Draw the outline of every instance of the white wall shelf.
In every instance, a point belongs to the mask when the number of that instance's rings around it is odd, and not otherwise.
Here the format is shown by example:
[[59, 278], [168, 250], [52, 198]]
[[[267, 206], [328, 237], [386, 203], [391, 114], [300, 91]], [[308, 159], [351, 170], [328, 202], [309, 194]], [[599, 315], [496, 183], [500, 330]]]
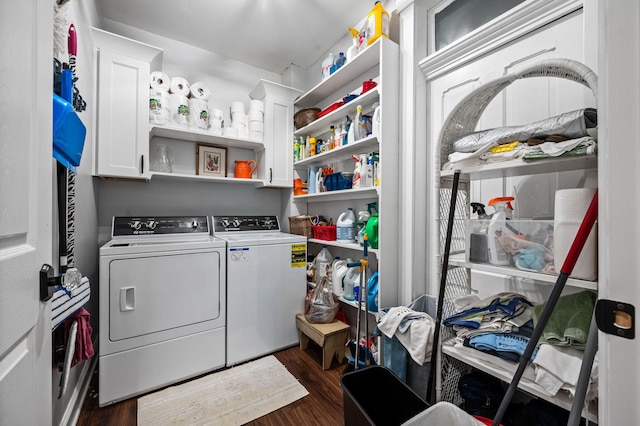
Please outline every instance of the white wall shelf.
[[374, 151], [379, 149], [379, 142], [377, 136], [367, 136], [369, 137], [358, 140], [351, 144], [344, 145], [334, 149], [298, 161], [294, 163], [294, 167], [305, 167], [311, 165], [315, 165], [326, 164], [332, 161], [338, 160], [342, 160], [350, 155], [366, 152]]
[[304, 202], [308, 203], [333, 201], [348, 200], [365, 199], [378, 197], [378, 187], [368, 187], [364, 188], [357, 188], [324, 192], [304, 195], [294, 196], [293, 201], [296, 202]]
[[215, 135], [209, 132], [197, 129], [190, 129], [174, 127], [169, 125], [165, 126], [161, 125], [150, 125], [149, 136], [151, 139], [155, 136], [187, 141], [204, 143], [232, 148], [250, 149], [256, 151], [260, 151], [264, 149], [264, 145], [262, 141], [252, 140], [240, 138], [221, 136]]

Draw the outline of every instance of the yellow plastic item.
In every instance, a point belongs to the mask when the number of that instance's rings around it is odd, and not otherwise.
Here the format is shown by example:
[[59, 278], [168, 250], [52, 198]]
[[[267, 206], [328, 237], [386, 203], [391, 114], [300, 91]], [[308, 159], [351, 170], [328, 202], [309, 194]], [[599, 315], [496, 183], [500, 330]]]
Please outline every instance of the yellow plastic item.
[[520, 141], [513, 141], [513, 142], [505, 144], [498, 145], [490, 148], [489, 151], [493, 153], [509, 152], [514, 150], [518, 145]]
[[382, 6], [380, 1], [376, 1], [373, 8], [367, 17], [367, 24], [369, 35], [367, 45], [370, 45], [376, 41], [381, 36], [389, 38], [389, 14]]

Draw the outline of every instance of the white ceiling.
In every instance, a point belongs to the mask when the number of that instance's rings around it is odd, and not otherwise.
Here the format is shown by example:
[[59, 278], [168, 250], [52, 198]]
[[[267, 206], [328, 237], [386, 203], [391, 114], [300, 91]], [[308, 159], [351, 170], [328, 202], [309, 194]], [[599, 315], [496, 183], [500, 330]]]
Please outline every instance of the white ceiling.
[[348, 33], [348, 27], [360, 24], [374, 5], [372, 0], [154, 0], [96, 0], [99, 10], [102, 17], [144, 30], [162, 36], [190, 44], [226, 57], [281, 74], [291, 64], [307, 69]]

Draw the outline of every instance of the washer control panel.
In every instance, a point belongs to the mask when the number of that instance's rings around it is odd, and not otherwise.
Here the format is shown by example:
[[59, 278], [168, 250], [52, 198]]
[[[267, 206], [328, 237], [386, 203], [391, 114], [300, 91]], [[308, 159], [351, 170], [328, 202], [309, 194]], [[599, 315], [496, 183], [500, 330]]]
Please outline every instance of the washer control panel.
[[139, 216], [137, 217], [114, 217], [112, 225], [112, 237], [153, 235], [206, 234], [210, 234], [210, 228], [207, 216], [160, 216], [145, 217]]
[[277, 216], [213, 216], [213, 223], [214, 233], [239, 232], [264, 231], [279, 231], [280, 229]]

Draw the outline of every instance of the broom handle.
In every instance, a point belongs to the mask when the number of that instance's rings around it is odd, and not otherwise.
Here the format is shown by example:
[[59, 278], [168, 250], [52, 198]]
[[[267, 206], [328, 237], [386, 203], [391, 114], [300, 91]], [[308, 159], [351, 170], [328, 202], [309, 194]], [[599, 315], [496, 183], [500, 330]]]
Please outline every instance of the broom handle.
[[499, 426], [500, 423], [515, 393], [519, 382], [547, 323], [553, 311], [568, 278], [571, 273], [584, 246], [598, 215], [598, 192], [597, 189], [564, 262], [557, 280], [546, 304], [541, 314], [519, 363], [517, 370], [502, 400], [499, 408], [493, 420], [492, 426]]

